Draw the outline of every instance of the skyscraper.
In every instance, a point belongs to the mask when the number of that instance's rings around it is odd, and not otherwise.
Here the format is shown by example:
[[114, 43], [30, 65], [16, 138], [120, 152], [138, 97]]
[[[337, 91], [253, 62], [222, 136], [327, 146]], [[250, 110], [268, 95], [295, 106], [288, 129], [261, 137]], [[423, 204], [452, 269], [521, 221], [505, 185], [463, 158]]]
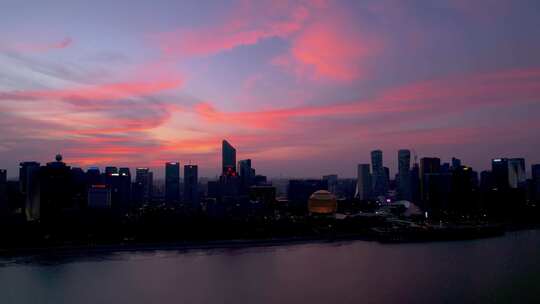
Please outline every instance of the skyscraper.
[[39, 220], [41, 214], [40, 209], [41, 206], [40, 201], [40, 184], [39, 179], [40, 163], [36, 162], [21, 162], [19, 170], [19, 183], [20, 191], [24, 198], [25, 204], [25, 213], [27, 221], [32, 221]]
[[180, 195], [180, 164], [177, 162], [167, 162], [165, 166], [165, 201], [167, 204], [176, 203], [179, 201]]
[[494, 188], [499, 190], [503, 190], [508, 189], [510, 185], [509, 180], [509, 167], [507, 158], [498, 158], [492, 160], [492, 180]]
[[40, 205], [41, 220], [53, 222], [67, 210], [71, 210], [76, 207], [73, 200], [74, 189], [73, 188], [73, 176], [71, 168], [64, 163], [61, 155], [57, 155], [55, 161], [47, 163], [48, 164], [40, 169], [40, 190], [41, 196], [40, 201]]
[[526, 181], [525, 162], [524, 158], [509, 158], [508, 161], [508, 172], [509, 184], [511, 188], [517, 188], [523, 186]]
[[361, 200], [366, 200], [371, 197], [372, 189], [372, 183], [370, 169], [370, 164], [359, 164], [357, 170], [357, 181], [356, 192], [355, 196]]
[[244, 194], [248, 194], [249, 192], [249, 187], [253, 185], [254, 184], [255, 170], [252, 168], [251, 159], [246, 159], [244, 160], [240, 160], [238, 163], [238, 173], [240, 177], [240, 186]]
[[420, 186], [421, 200], [423, 201], [427, 200], [429, 191], [428, 187], [427, 174], [436, 174], [440, 173], [440, 169], [441, 163], [439, 158], [429, 157], [425, 157], [420, 160]]
[[7, 171], [3, 169], [0, 169], [0, 215], [6, 214], [8, 210], [7, 191]]
[[136, 200], [140, 203], [149, 203], [152, 195], [153, 181], [153, 173], [147, 168], [136, 168], [136, 177], [135, 181], [137, 185], [138, 191]]
[[374, 196], [378, 196], [385, 195], [388, 189], [387, 182], [386, 184], [387, 179], [383, 165], [383, 152], [380, 150], [375, 150], [371, 152], [372, 173], [373, 191]]
[[222, 174], [228, 176], [236, 176], [236, 150], [228, 141], [224, 140], [222, 142]]
[[533, 198], [538, 202], [540, 202], [540, 164], [533, 164], [531, 168], [532, 177], [533, 193]]
[[198, 189], [198, 166], [194, 165], [184, 165], [184, 201], [189, 204], [193, 207], [197, 208], [199, 204]]
[[398, 151], [398, 190], [400, 198], [407, 200], [411, 200], [412, 199], [411, 195], [410, 166], [411, 155], [409, 150], [402, 149]]

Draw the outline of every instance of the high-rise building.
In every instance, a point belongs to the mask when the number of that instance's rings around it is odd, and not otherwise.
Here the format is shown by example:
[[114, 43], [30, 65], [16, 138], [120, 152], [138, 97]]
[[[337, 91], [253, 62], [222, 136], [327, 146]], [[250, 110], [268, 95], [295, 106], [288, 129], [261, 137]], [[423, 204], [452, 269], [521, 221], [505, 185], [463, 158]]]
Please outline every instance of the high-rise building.
[[115, 210], [122, 211], [126, 211], [130, 208], [131, 196], [132, 189], [131, 188], [131, 173], [129, 168], [120, 168], [118, 172], [114, 177], [111, 189], [111, 205]]
[[28, 221], [32, 221], [39, 220], [41, 214], [40, 209], [40, 183], [39, 179], [40, 163], [36, 162], [21, 162], [19, 170], [19, 183], [20, 191], [24, 198], [25, 203], [24, 205], [26, 218]]
[[236, 150], [228, 141], [224, 140], [222, 142], [222, 174], [228, 176], [236, 176]]
[[383, 152], [380, 150], [375, 150], [371, 152], [372, 175], [372, 179], [373, 193], [374, 196], [379, 196], [387, 194], [388, 187], [386, 174], [383, 165]]
[[487, 192], [493, 189], [494, 185], [493, 176], [491, 171], [489, 171], [485, 170], [487, 171], [482, 171], [480, 174], [480, 188], [483, 193]]
[[199, 205], [198, 181], [198, 165], [184, 165], [184, 201], [189, 204], [193, 207], [197, 208]]
[[420, 171], [419, 164], [415, 162], [412, 167], [410, 171], [411, 194], [411, 198], [412, 202], [419, 203], [421, 199], [421, 192]]
[[492, 160], [492, 177], [493, 187], [498, 190], [505, 190], [510, 187], [509, 178], [509, 166], [507, 158], [497, 158]]
[[135, 200], [140, 204], [142, 204], [150, 202], [152, 196], [153, 184], [153, 173], [147, 168], [136, 168], [136, 175], [135, 180], [137, 191]]
[[80, 206], [75, 206], [73, 198], [74, 194], [73, 179], [71, 168], [64, 163], [61, 155], [57, 155], [55, 161], [47, 163], [48, 164], [40, 169], [40, 190], [41, 194], [40, 203], [41, 221], [55, 221], [57, 217], [62, 215], [65, 210], [71, 210]]
[[329, 174], [331, 175], [327, 175], [323, 176], [323, 180], [326, 180], [328, 185], [328, 191], [334, 194], [334, 196], [337, 192], [338, 179], [338, 175], [336, 174]]
[[177, 162], [167, 162], [165, 166], [165, 200], [167, 204], [175, 203], [179, 202], [180, 196], [180, 164]]
[[508, 168], [509, 186], [514, 189], [520, 187], [524, 186], [526, 181], [525, 162], [524, 158], [509, 158], [508, 161]]
[[[436, 174], [440, 173], [441, 162], [439, 158], [429, 157], [425, 157], [420, 160], [420, 192], [422, 201], [426, 201], [428, 198], [428, 192], [427, 185], [428, 187], [427, 176], [429, 174]], [[435, 180], [432, 177], [431, 180]]]
[[7, 186], [7, 171], [8, 170], [0, 169], [0, 215], [8, 214], [7, 213], [9, 208], [8, 207]]
[[531, 166], [532, 179], [533, 193], [533, 197], [537, 202], [540, 201], [540, 164], [535, 164]]
[[410, 173], [411, 165], [410, 167], [411, 159], [411, 154], [409, 150], [403, 149], [398, 151], [398, 189], [399, 197], [406, 200], [412, 200], [411, 187], [411, 177]]
[[249, 192], [249, 187], [253, 185], [255, 176], [255, 171], [252, 167], [251, 163], [251, 159], [247, 159], [243, 160], [238, 161], [238, 172], [240, 179], [240, 186], [244, 194], [248, 194]]
[[359, 164], [357, 170], [357, 176], [356, 197], [361, 200], [366, 200], [371, 198], [372, 188], [372, 182], [370, 170], [370, 164]]

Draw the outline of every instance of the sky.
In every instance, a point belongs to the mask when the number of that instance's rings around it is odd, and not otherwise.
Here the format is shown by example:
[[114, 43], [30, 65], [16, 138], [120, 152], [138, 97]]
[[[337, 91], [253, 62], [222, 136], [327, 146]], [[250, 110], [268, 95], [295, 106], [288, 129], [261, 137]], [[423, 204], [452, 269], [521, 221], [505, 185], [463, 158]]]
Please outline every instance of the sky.
[[447, 161], [454, 156], [478, 170], [489, 168], [491, 157], [525, 157], [528, 165], [540, 162], [540, 1], [519, 0], [409, 0], [201, 1], [98, 1], [52, 0], [48, 1], [0, 0], [0, 168], [8, 168], [8, 176], [17, 177], [19, 161], [36, 160], [45, 163], [61, 152], [67, 164], [80, 167], [105, 166], [152, 167], [160, 175], [167, 160], [199, 165], [201, 177], [219, 175], [222, 138], [236, 146], [238, 159], [251, 158], [258, 173], [274, 177], [313, 177], [334, 173], [344, 177], [355, 177], [357, 164], [369, 162], [370, 150], [382, 149], [385, 163], [395, 174], [398, 149], [411, 149], [418, 157], [437, 156]]

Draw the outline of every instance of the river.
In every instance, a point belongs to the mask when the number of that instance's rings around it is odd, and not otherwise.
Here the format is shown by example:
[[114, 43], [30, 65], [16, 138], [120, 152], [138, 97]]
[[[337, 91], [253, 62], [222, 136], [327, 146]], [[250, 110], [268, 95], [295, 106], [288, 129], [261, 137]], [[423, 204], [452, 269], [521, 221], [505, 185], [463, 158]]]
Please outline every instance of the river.
[[303, 244], [249, 248], [126, 252], [86, 255], [20, 257], [13, 259], [0, 259], [0, 303], [93, 303], [302, 303], [306, 304], [335, 303], [540, 303], [540, 229], [506, 233], [504, 236], [479, 240], [402, 244], [381, 244], [376, 242], [360, 241]]

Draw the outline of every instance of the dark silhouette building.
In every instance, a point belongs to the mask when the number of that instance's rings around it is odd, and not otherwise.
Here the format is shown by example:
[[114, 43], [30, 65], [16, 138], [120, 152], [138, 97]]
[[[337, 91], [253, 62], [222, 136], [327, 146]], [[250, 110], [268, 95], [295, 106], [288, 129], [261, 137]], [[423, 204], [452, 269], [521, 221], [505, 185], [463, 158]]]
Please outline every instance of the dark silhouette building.
[[410, 173], [411, 165], [410, 167], [411, 159], [411, 155], [410, 151], [405, 149], [398, 150], [398, 179], [397, 181], [399, 198], [406, 200], [412, 200], [411, 187], [411, 177]]
[[24, 206], [26, 218], [28, 221], [32, 221], [39, 220], [41, 215], [40, 209], [41, 205], [40, 198], [41, 200], [40, 189], [40, 180], [39, 175], [40, 167], [40, 163], [36, 162], [21, 162], [19, 170], [19, 183], [20, 191], [23, 197], [24, 201]]
[[153, 188], [153, 173], [147, 168], [137, 168], [136, 170], [134, 198], [135, 203], [139, 205], [148, 203], [151, 201]]
[[355, 196], [361, 200], [367, 200], [371, 198], [372, 194], [372, 177], [370, 171], [370, 164], [358, 164], [357, 173], [357, 179], [356, 192]]
[[532, 186], [532, 196], [535, 201], [538, 202], [540, 201], [540, 164], [535, 164], [531, 166]]
[[236, 176], [236, 150], [228, 141], [224, 140], [223, 139], [222, 146], [222, 175], [231, 176]]
[[430, 199], [428, 195], [429, 193], [428, 185], [436, 183], [435, 181], [436, 177], [431, 178], [431, 180], [428, 184], [427, 177], [428, 174], [436, 174], [440, 173], [441, 162], [439, 158], [429, 157], [425, 157], [420, 160], [420, 188], [421, 200], [426, 203]]
[[388, 185], [387, 183], [388, 177], [386, 177], [386, 173], [383, 164], [383, 152], [380, 150], [375, 150], [371, 152], [372, 177], [373, 195], [376, 196], [380, 196], [385, 195], [388, 190]]
[[76, 206], [73, 199], [74, 195], [73, 179], [71, 167], [66, 165], [62, 160], [62, 156], [57, 154], [55, 161], [47, 163], [47, 165], [41, 168], [39, 173], [40, 179], [40, 191], [41, 195], [40, 202], [41, 205], [40, 210], [41, 215], [40, 217], [41, 221], [46, 221], [49, 223], [53, 223], [67, 212], [72, 211], [81, 206]]
[[199, 201], [198, 178], [198, 166], [194, 165], [184, 165], [184, 199], [185, 203], [195, 208], [199, 208]]
[[0, 170], [0, 216], [3, 215], [7, 215], [9, 209], [8, 202], [8, 197], [7, 176], [7, 170], [1, 169]]
[[165, 165], [165, 202], [168, 204], [178, 203], [180, 199], [180, 164], [177, 162], [167, 162]]

